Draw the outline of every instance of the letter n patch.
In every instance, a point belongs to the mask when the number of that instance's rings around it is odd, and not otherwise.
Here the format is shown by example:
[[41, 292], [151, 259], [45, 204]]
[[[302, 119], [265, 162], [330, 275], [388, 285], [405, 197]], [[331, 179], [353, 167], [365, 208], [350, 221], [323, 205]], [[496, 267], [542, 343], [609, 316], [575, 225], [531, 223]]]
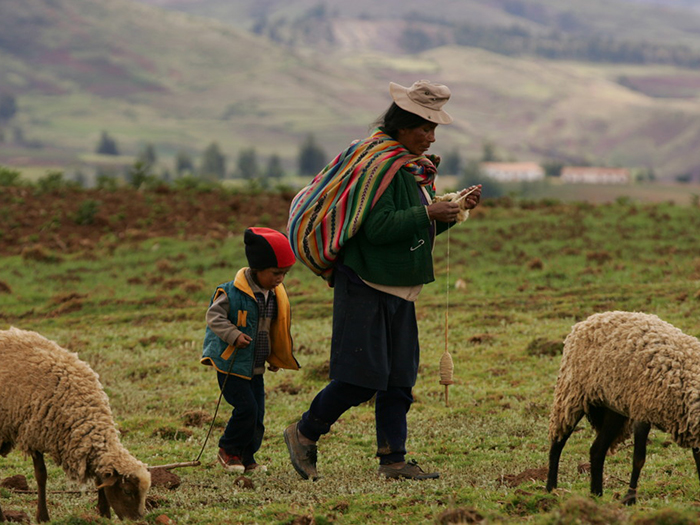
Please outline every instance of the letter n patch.
[[236, 324], [238, 328], [242, 327], [246, 326], [248, 312], [247, 311], [239, 310], [238, 313], [238, 319]]

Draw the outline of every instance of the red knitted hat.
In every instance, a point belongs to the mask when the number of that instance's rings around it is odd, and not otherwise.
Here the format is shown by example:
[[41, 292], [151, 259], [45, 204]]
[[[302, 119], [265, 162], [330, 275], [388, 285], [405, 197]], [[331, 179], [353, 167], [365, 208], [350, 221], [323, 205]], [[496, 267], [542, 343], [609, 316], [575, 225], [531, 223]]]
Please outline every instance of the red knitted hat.
[[254, 269], [281, 268], [292, 266], [296, 260], [287, 237], [281, 232], [269, 228], [259, 227], [253, 227], [246, 229], [244, 236], [245, 251], [249, 266]]

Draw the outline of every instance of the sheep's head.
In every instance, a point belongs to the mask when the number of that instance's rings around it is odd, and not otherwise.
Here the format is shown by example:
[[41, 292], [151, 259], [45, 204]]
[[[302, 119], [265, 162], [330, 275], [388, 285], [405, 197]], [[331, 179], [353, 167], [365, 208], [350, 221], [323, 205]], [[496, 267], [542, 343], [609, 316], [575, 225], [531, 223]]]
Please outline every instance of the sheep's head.
[[109, 505], [115, 512], [120, 519], [136, 520], [142, 518], [145, 513], [146, 494], [151, 484], [151, 475], [145, 467], [141, 466], [138, 470], [131, 472], [127, 475], [121, 474], [115, 470], [109, 471], [101, 475], [101, 482], [97, 488], [103, 490]]

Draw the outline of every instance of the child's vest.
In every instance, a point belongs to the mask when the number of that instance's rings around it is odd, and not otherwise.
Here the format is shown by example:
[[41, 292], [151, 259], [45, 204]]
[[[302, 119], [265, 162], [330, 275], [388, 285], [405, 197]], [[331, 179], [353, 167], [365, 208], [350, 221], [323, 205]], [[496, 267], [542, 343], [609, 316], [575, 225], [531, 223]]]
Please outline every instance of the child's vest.
[[[245, 267], [237, 273], [234, 280], [218, 286], [210, 301], [210, 306], [221, 293], [225, 293], [229, 300], [229, 309], [228, 318], [240, 331], [251, 337], [251, 343], [243, 348], [236, 349], [220, 338], [207, 326], [200, 363], [216, 368], [219, 372], [228, 373], [247, 379], [253, 378], [254, 354], [259, 315], [259, 306], [245, 275]], [[270, 328], [270, 354], [267, 360], [270, 364], [277, 367], [297, 370], [300, 366], [292, 354], [293, 344], [290, 328], [291, 324], [291, 308], [285, 288], [281, 283], [274, 290], [278, 313]]]

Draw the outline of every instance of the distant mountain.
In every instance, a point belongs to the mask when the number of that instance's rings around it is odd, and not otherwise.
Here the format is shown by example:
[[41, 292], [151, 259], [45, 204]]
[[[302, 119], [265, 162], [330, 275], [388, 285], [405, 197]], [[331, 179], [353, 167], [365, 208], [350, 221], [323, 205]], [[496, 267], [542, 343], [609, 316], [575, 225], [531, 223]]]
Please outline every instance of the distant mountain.
[[[414, 39], [403, 36], [406, 51], [413, 52], [441, 45], [459, 44], [472, 45], [498, 51], [507, 49], [510, 53], [547, 53], [551, 55], [567, 45], [572, 52], [576, 48], [598, 46], [600, 52], [608, 41], [629, 47], [645, 43], [644, 50], [648, 60], [652, 48], [672, 50], [680, 46], [691, 52], [700, 52], [700, 17], [698, 0], [572, 0], [565, 2], [554, 0], [434, 0], [427, 2], [416, 0], [355, 0], [351, 2], [313, 0], [138, 0], [143, 2], [204, 17], [211, 17], [234, 26], [262, 34], [297, 47], [306, 42], [317, 45], [320, 40], [340, 47], [348, 43], [338, 34], [344, 32], [340, 26], [357, 21], [394, 23], [398, 20], [410, 21], [408, 28]], [[495, 49], [498, 40], [506, 39], [526, 46]], [[382, 32], [376, 30], [372, 36], [382, 42]], [[372, 48], [376, 48], [369, 37], [362, 41]], [[479, 34], [479, 29], [492, 35], [491, 40]]]
[[203, 19], [167, 12], [125, 0], [34, 0], [3, 5], [0, 20], [0, 59], [5, 74], [0, 80], [4, 89], [20, 88], [24, 92], [69, 93], [74, 90], [105, 96], [123, 97], [146, 92], [172, 93], [192, 89], [226, 78], [233, 69], [248, 69], [278, 62], [289, 55], [263, 38]]
[[[233, 165], [242, 149], [255, 148], [261, 156], [279, 155], [288, 169], [293, 169], [298, 146], [312, 133], [330, 157], [350, 141], [367, 133], [368, 125], [389, 104], [388, 81], [409, 84], [423, 77], [449, 84], [453, 94], [448, 107], [456, 123], [440, 128], [436, 153], [458, 149], [464, 158], [478, 156], [485, 141], [495, 144], [501, 157], [541, 161], [545, 159], [650, 168], [663, 178], [700, 172], [700, 73], [698, 69], [663, 63], [663, 56], [691, 61], [700, 50], [699, 23], [692, 4], [662, 7], [623, 0], [558, 1], [554, 0], [400, 0], [319, 3], [313, 0], [51, 0], [14, 1], [0, 6], [0, 92], [17, 96], [18, 114], [5, 128], [5, 142], [0, 141], [0, 164], [60, 163], [74, 166], [92, 152], [103, 129], [116, 139], [122, 152], [135, 155], [145, 144], [153, 144], [160, 159], [170, 161], [180, 149], [196, 155], [215, 140]], [[569, 50], [596, 37], [608, 54], [616, 43], [632, 43], [618, 53], [646, 50], [646, 59], [617, 61], [546, 58], [543, 49], [526, 46], [559, 42]], [[13, 128], [20, 129], [29, 146], [11, 138]], [[477, 40], [471, 45], [459, 45], [466, 34]]]
[[[24, 135], [42, 144], [90, 152], [102, 129], [108, 129], [122, 145], [122, 150], [133, 154], [146, 142], [153, 142], [161, 152], [172, 156], [178, 148], [201, 150], [211, 141], [218, 141], [232, 158], [238, 148], [257, 145], [290, 157], [291, 151], [313, 128], [314, 118], [350, 119], [359, 112], [348, 103], [362, 97], [365, 74], [346, 79], [347, 69], [300, 55], [265, 38], [210, 20], [167, 11], [125, 0], [35, 0], [2, 5], [0, 20], [0, 93], [12, 93], [18, 98], [18, 115], [8, 127], [21, 126]], [[42, 151], [32, 151], [31, 157], [42, 157]]]

